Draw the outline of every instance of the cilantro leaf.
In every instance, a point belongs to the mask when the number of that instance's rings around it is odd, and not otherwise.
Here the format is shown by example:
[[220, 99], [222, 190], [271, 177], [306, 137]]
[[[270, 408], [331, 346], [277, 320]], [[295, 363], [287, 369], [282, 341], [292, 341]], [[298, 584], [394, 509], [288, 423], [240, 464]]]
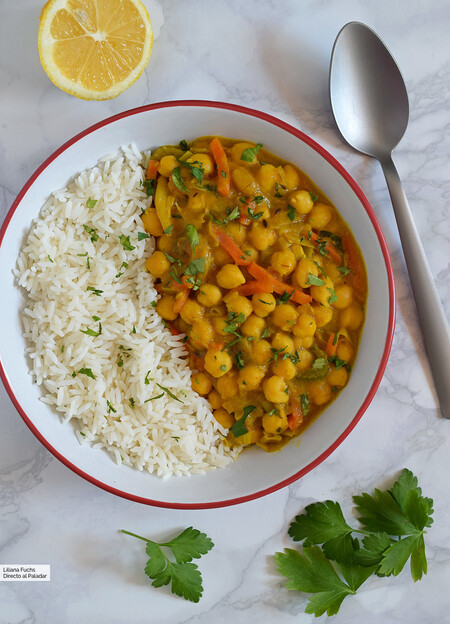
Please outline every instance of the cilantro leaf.
[[296, 211], [295, 207], [289, 204], [288, 203], [288, 208], [287, 213], [288, 217], [291, 222], [294, 221], [295, 217]]
[[124, 250], [134, 250], [135, 248], [130, 242], [130, 236], [126, 236], [123, 234], [119, 236], [119, 240]]
[[181, 176], [180, 166], [174, 168], [172, 172], [171, 177], [172, 181], [176, 188], [182, 192], [188, 193], [189, 192], [185, 185]]
[[343, 600], [348, 595], [356, 592], [341, 580], [333, 566], [317, 546], [303, 548], [303, 554], [293, 549], [285, 549], [283, 553], [276, 553], [275, 558], [279, 572], [288, 578], [286, 588], [313, 593], [304, 612], [313, 614], [317, 617], [324, 614], [333, 615], [337, 613]]
[[248, 429], [246, 428], [245, 423], [247, 416], [257, 408], [253, 405], [249, 405], [245, 407], [244, 406], [243, 415], [239, 420], [238, 419], [230, 429], [233, 434], [236, 438], [241, 436], [247, 433]]
[[146, 239], [151, 237], [145, 232], [138, 232], [138, 241], [139, 241]]
[[309, 272], [308, 277], [306, 284], [309, 285], [314, 285], [321, 286], [325, 285], [325, 281], [319, 278], [313, 274]]
[[242, 152], [241, 156], [241, 160], [252, 163], [255, 159], [257, 154], [262, 147], [262, 146], [263, 145], [258, 143], [255, 148], [247, 148]]
[[186, 227], [186, 234], [189, 240], [191, 245], [192, 251], [195, 251], [195, 249], [199, 244], [199, 239], [198, 232], [195, 226], [189, 223]]
[[164, 546], [171, 548], [177, 563], [183, 563], [192, 561], [193, 558], [199, 558], [211, 550], [214, 545], [210, 538], [207, 535], [192, 527], [189, 527], [169, 542], [162, 544]]
[[195, 276], [200, 273], [203, 273], [205, 270], [205, 259], [203, 258], [198, 258], [196, 259], [191, 261], [184, 271], [184, 274], [190, 276]]
[[[144, 569], [145, 573], [152, 581], [152, 586], [156, 588], [171, 584], [171, 592], [192, 602], [198, 602], [203, 592], [202, 577], [197, 565], [191, 562], [193, 558], [199, 558], [213, 548], [214, 544], [209, 537], [192, 527], [189, 527], [169, 542], [159, 544], [153, 541], [122, 529], [121, 532], [146, 542], [146, 552], [149, 557]], [[168, 557], [162, 547], [172, 550], [175, 562]]]

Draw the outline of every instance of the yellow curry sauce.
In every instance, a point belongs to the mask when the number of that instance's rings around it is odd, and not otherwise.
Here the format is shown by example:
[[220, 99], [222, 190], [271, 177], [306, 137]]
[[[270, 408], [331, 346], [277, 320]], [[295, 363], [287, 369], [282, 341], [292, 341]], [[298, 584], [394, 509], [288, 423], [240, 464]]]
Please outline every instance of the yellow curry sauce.
[[362, 329], [367, 291], [366, 271], [360, 251], [348, 227], [330, 202], [302, 171], [255, 144], [223, 138], [203, 137], [188, 144], [183, 140], [179, 146], [163, 146], [154, 152], [148, 165], [146, 185], [148, 194], [154, 196], [154, 204], [141, 216], [146, 232], [155, 237], [157, 250], [147, 259], [146, 268], [154, 276], [160, 297], [155, 305], [157, 311], [174, 331], [186, 334], [185, 343], [190, 355], [193, 388], [208, 399], [216, 419], [228, 432], [228, 442], [233, 445], [258, 445], [269, 451], [277, 449], [299, 433], [330, 403], [347, 383]]

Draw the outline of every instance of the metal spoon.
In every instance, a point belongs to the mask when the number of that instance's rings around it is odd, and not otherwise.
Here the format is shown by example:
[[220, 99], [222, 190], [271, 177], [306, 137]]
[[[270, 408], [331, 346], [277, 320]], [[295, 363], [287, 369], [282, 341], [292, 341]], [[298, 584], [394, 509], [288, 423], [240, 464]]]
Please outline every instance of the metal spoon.
[[442, 413], [445, 418], [450, 418], [450, 335], [448, 325], [402, 185], [391, 156], [392, 151], [403, 136], [407, 126], [409, 113], [408, 97], [403, 78], [394, 60], [385, 45], [371, 29], [359, 22], [351, 22], [344, 26], [339, 33], [334, 44], [331, 60], [329, 85], [332, 111], [337, 125], [345, 140], [355, 149], [379, 160], [384, 173], [394, 210], [420, 323]]

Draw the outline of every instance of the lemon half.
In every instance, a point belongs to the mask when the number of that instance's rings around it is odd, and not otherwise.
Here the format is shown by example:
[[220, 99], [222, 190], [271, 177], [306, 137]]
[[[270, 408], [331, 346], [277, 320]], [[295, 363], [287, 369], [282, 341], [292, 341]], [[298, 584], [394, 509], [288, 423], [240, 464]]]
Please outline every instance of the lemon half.
[[142, 73], [150, 57], [153, 40], [153, 34], [150, 19], [146, 9], [140, 0], [49, 0], [41, 11], [38, 39], [39, 54], [42, 66], [52, 82], [66, 92], [82, 99], [91, 100], [104, 100], [116, 97], [136, 81]]

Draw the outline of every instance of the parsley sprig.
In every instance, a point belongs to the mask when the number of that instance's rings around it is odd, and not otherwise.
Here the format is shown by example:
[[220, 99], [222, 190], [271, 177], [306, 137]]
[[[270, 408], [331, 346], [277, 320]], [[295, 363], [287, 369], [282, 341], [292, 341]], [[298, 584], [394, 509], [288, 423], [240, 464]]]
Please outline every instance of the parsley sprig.
[[[427, 571], [424, 539], [425, 529], [432, 525], [433, 501], [423, 496], [416, 477], [408, 469], [404, 469], [390, 490], [382, 491], [376, 489], [373, 495], [366, 493], [353, 497], [362, 529], [354, 529], [346, 522], [339, 503], [331, 501], [315, 503], [306, 507], [304, 514], [297, 516], [290, 526], [289, 535], [296, 541], [303, 541], [303, 551], [288, 549], [275, 554], [278, 570], [288, 579], [286, 587], [313, 594], [305, 611], [316, 616], [324, 614], [333, 615], [337, 613], [344, 598], [353, 593], [373, 574], [381, 577], [399, 574], [409, 559], [413, 581], [420, 580]], [[364, 535], [361, 544], [355, 533]]]
[[[203, 592], [202, 577], [197, 565], [191, 562], [195, 558], [199, 558], [210, 551], [215, 546], [207, 535], [192, 527], [189, 527], [169, 542], [159, 543], [122, 529], [121, 532], [146, 542], [146, 552], [149, 557], [145, 567], [145, 573], [152, 581], [152, 586], [159, 587], [167, 585], [171, 582], [171, 592], [192, 602], [198, 602]], [[169, 558], [166, 552], [167, 548], [171, 551], [173, 558]]]

